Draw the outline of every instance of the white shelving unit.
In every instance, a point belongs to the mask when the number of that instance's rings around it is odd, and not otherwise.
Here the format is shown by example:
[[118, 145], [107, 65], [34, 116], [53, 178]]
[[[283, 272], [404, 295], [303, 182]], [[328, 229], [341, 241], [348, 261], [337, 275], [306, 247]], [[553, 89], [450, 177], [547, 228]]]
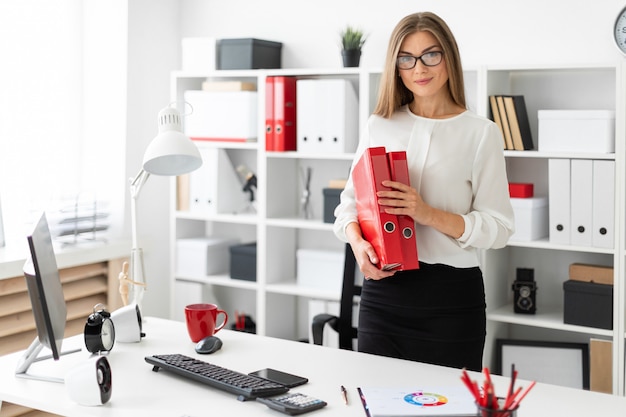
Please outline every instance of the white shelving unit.
[[[537, 148], [538, 130], [537, 109], [607, 109], [616, 111], [615, 154], [521, 151], [505, 151], [508, 175], [511, 182], [527, 182], [535, 184], [535, 195], [548, 196], [548, 160], [554, 158], [615, 160], [615, 240], [613, 249], [551, 244], [547, 238], [529, 242], [510, 242], [507, 248], [486, 253], [484, 267], [488, 301], [489, 340], [499, 337], [542, 340], [588, 342], [591, 337], [613, 341], [613, 394], [624, 395], [624, 243], [624, 204], [625, 106], [624, 67], [618, 64], [603, 66], [582, 66], [534, 68], [485, 68], [484, 90], [478, 94], [484, 99], [492, 94], [523, 94], [526, 101], [534, 141]], [[563, 282], [568, 279], [569, 264], [577, 262], [606, 265], [614, 267], [613, 330], [563, 324]], [[534, 316], [513, 313], [513, 294], [511, 290], [516, 268], [533, 268], [537, 285], [537, 312]]]
[[[200, 90], [202, 82], [208, 79], [215, 81], [237, 80], [256, 83], [259, 99], [258, 142], [245, 144], [227, 143], [203, 143], [199, 146], [215, 146], [226, 149], [231, 159], [244, 158], [246, 165], [256, 173], [258, 181], [256, 214], [243, 214], [221, 213], [208, 216], [177, 210], [173, 202], [171, 208], [173, 213], [171, 225], [175, 238], [230, 234], [245, 242], [257, 241], [257, 282], [231, 279], [228, 275], [174, 278], [175, 282], [197, 284], [197, 299], [212, 297], [231, 314], [241, 311], [251, 315], [257, 323], [257, 333], [292, 339], [308, 338], [307, 301], [311, 299], [338, 301], [341, 294], [330, 291], [304, 288], [296, 283], [296, 251], [300, 248], [321, 249], [343, 251], [343, 244], [333, 237], [332, 224], [323, 222], [323, 189], [330, 179], [347, 177], [353, 153], [339, 154], [291, 152], [266, 152], [264, 143], [265, 133], [264, 101], [266, 77], [275, 75], [294, 76], [300, 79], [344, 79], [350, 82], [360, 98], [371, 97], [359, 102], [359, 121], [364, 122], [371, 111], [375, 94], [370, 90], [377, 85], [378, 73], [357, 68], [351, 69], [340, 68], [329, 70], [283, 70], [219, 71], [208, 74], [174, 72], [171, 78], [171, 97], [178, 102], [183, 101], [184, 90]], [[311, 200], [313, 217], [307, 220], [301, 215], [300, 200], [302, 189], [300, 170], [306, 167], [312, 167]], [[175, 254], [175, 240], [170, 243]], [[172, 315], [176, 316], [179, 303]]]
[[[469, 109], [485, 116], [489, 114], [488, 96], [492, 94], [521, 94], [525, 96], [534, 142], [537, 147], [537, 109], [607, 109], [616, 111], [616, 150], [614, 154], [563, 153], [531, 151], [505, 151], [509, 181], [535, 183], [535, 195], [548, 195], [548, 159], [553, 158], [614, 160], [616, 169], [615, 204], [615, 244], [613, 249], [550, 244], [547, 238], [530, 242], [512, 242], [505, 248], [483, 253], [483, 268], [487, 293], [488, 337], [485, 355], [487, 363], [493, 357], [493, 342], [497, 337], [588, 342], [589, 338], [599, 338], [613, 341], [613, 389], [615, 394], [624, 395], [625, 314], [626, 214], [625, 148], [626, 136], [626, 71], [621, 63], [602, 66], [530, 67], [526, 68], [486, 67], [465, 70], [466, 92]], [[225, 148], [232, 159], [242, 159], [258, 176], [257, 213], [253, 215], [225, 213], [207, 216], [178, 211], [172, 201], [172, 236], [176, 238], [227, 233], [244, 241], [257, 241], [257, 282], [241, 281], [226, 276], [175, 277], [173, 269], [171, 275], [176, 282], [197, 283], [199, 297], [206, 297], [207, 287], [218, 303], [230, 313], [244, 311], [254, 317], [259, 334], [291, 339], [306, 338], [309, 326], [306, 305], [309, 299], [339, 300], [339, 293], [304, 288], [296, 284], [296, 250], [300, 248], [343, 250], [343, 244], [334, 237], [331, 224], [322, 222], [322, 190], [328, 180], [347, 176], [353, 154], [304, 154], [300, 152], [265, 152], [265, 78], [276, 74], [301, 78], [339, 78], [349, 80], [356, 90], [359, 101], [359, 127], [363, 125], [374, 108], [380, 71], [360, 68], [331, 69], [217, 71], [206, 74], [174, 72], [171, 79], [171, 97], [181, 101], [185, 90], [198, 90], [205, 79], [250, 81], [256, 83], [259, 100], [258, 142], [250, 144], [203, 144]], [[595, 263], [614, 266], [614, 329], [608, 330], [563, 324], [563, 283], [567, 278], [569, 265], [575, 262]], [[538, 287], [537, 298], [538, 310], [536, 315], [522, 315], [513, 313], [511, 285], [515, 278], [515, 270], [522, 267], [534, 269]], [[300, 171], [303, 167], [313, 167], [312, 199], [313, 219], [302, 219], [299, 208], [301, 190]], [[171, 244], [173, 255], [175, 251], [175, 239]]]

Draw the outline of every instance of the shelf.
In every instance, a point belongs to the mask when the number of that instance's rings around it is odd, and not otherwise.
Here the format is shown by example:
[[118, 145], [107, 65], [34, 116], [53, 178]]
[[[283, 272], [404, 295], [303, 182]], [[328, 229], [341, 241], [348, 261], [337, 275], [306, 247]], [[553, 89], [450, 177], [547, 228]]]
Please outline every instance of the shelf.
[[229, 223], [246, 224], [254, 225], [258, 223], [258, 216], [255, 214], [214, 214], [216, 215], [198, 213], [186, 211], [176, 211], [176, 218], [179, 219], [205, 221]]
[[193, 282], [232, 288], [246, 289], [251, 290], [256, 290], [258, 286], [257, 282], [235, 279], [232, 278], [228, 275], [211, 275], [213, 276], [197, 277], [189, 277], [177, 276], [175, 280], [182, 281]]
[[333, 223], [325, 223], [320, 219], [315, 219], [311, 220], [299, 218], [268, 218], [265, 223], [269, 226], [275, 226], [280, 227], [301, 229], [314, 230], [322, 230], [333, 231]]
[[171, 75], [175, 78], [249, 78], [257, 79], [264, 76], [286, 76], [309, 77], [339, 76], [344, 77], [374, 74], [380, 73], [382, 70], [373, 70], [360, 67], [335, 67], [331, 68], [306, 68], [290, 69], [286, 68], [276, 69], [231, 70], [213, 70], [205, 72], [189, 71], [174, 71]]
[[581, 62], [571, 62], [573, 63], [561, 64], [551, 64], [539, 66], [533, 64], [527, 65], [517, 65], [514, 67], [507, 65], [490, 65], [485, 69], [488, 71], [524, 72], [526, 71], [549, 72], [588, 70], [598, 70], [615, 69], [615, 62], [607, 62], [604, 64], [592, 63], [592, 64]]
[[341, 153], [337, 154], [327, 153], [306, 153], [294, 151], [288, 151], [286, 152], [267, 152], [267, 157], [279, 159], [279, 158], [286, 159], [309, 159], [332, 160], [339, 160], [352, 161], [354, 158], [354, 153]]
[[592, 159], [615, 160], [615, 153], [585, 153], [579, 152], [575, 153], [563, 152], [548, 152], [528, 150], [529, 151], [524, 151], [504, 150], [504, 156], [508, 158], [527, 158], [550, 159], [557, 159], [561, 158], [568, 159]]
[[309, 288], [297, 285], [295, 282], [283, 282], [277, 283], [268, 284], [266, 288], [267, 292], [290, 295], [299, 296], [316, 299], [320, 299], [330, 301], [340, 301], [340, 295], [333, 291]]
[[563, 310], [553, 307], [544, 307], [534, 315], [527, 315], [514, 313], [514, 306], [510, 303], [491, 312], [487, 312], [487, 319], [491, 321], [521, 325], [535, 327], [546, 328], [564, 331], [594, 335], [612, 337], [614, 332], [611, 330], [601, 329], [583, 326], [571, 325], [563, 323]]
[[551, 250], [560, 251], [592, 253], [607, 254], [614, 254], [614, 249], [605, 248], [589, 247], [566, 245], [550, 243], [547, 237], [543, 239], [531, 241], [514, 241], [512, 240], [507, 243], [507, 247], [519, 247]]
[[209, 148], [232, 149], [258, 150], [260, 144], [256, 141], [247, 142], [227, 141], [203, 141], [195, 140], [194, 142], [198, 148]]

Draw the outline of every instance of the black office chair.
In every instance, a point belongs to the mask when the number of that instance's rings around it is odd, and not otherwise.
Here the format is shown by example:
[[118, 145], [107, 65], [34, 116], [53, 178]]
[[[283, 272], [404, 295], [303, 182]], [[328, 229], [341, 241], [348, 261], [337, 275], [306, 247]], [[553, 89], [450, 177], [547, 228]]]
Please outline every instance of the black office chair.
[[339, 348], [353, 351], [353, 342], [357, 337], [357, 329], [353, 322], [353, 314], [354, 308], [361, 294], [362, 286], [362, 277], [354, 276], [357, 270], [355, 257], [349, 244], [345, 244], [345, 255], [342, 290], [340, 304], [340, 311], [338, 317], [330, 314], [317, 314], [313, 319], [312, 326], [313, 342], [317, 345], [322, 345], [324, 328], [327, 324], [339, 334]]

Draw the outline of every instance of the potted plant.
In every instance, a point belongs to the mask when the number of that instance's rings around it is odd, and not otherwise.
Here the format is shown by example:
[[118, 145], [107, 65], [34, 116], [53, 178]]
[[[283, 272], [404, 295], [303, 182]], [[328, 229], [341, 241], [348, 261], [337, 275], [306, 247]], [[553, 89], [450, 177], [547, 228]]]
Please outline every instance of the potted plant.
[[342, 56], [344, 67], [358, 67], [360, 60], [361, 50], [367, 38], [364, 34], [362, 30], [348, 25], [341, 33]]

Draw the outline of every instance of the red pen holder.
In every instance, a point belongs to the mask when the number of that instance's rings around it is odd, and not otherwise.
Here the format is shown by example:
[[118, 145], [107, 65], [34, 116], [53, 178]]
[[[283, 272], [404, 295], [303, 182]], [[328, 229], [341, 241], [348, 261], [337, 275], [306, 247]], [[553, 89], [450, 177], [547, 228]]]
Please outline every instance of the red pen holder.
[[481, 417], [516, 417], [519, 406], [515, 406], [514, 408], [505, 409], [504, 407], [505, 398], [498, 397], [497, 403], [498, 407], [494, 408], [491, 406], [484, 406], [478, 403], [476, 403], [478, 411], [477, 415]]

